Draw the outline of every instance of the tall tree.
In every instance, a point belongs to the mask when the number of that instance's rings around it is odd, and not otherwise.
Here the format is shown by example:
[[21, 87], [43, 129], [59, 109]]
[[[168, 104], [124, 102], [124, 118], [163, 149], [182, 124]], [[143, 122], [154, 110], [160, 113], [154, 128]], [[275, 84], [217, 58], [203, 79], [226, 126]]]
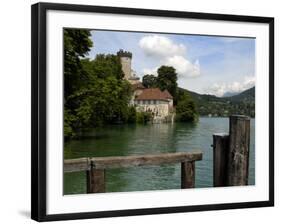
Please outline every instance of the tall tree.
[[170, 66], [161, 66], [157, 71], [158, 75], [157, 80], [157, 85], [162, 91], [166, 89], [167, 90], [168, 90], [173, 97], [176, 98], [177, 94], [177, 74], [175, 68], [174, 68]]
[[85, 57], [88, 53], [93, 44], [90, 38], [90, 34], [89, 30], [81, 29], [64, 29], [63, 33], [64, 41], [64, 134], [66, 137], [70, 137], [74, 135], [74, 130], [78, 125], [76, 114], [76, 111], [79, 106], [79, 101], [71, 96], [76, 92], [83, 88], [83, 83], [86, 83], [88, 80], [87, 74], [83, 71], [81, 62], [81, 58]]
[[81, 29], [64, 29], [63, 34], [64, 32], [64, 94], [66, 98], [79, 88], [81, 81], [86, 80], [85, 74], [82, 70], [82, 66], [80, 60], [82, 58], [86, 56], [90, 50], [93, 44], [90, 38], [89, 38], [91, 34], [89, 30]]

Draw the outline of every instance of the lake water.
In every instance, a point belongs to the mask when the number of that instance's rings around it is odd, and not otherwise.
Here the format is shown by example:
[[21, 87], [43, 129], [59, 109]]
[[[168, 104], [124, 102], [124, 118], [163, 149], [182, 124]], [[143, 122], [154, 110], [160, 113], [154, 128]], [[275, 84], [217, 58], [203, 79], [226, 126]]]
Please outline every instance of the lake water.
[[[142, 125], [122, 125], [108, 126], [105, 128], [96, 129], [86, 134], [85, 140], [74, 140], [66, 143], [64, 153], [65, 159], [85, 157], [114, 156], [141, 155], [171, 152], [176, 152], [202, 150], [203, 154], [203, 161], [196, 161], [196, 172], [195, 187], [213, 187], [213, 151], [211, 146], [213, 133], [228, 132], [229, 118], [213, 118], [201, 117], [198, 123], [194, 124], [184, 123], [164, 124]], [[152, 166], [106, 170], [106, 192], [118, 192], [167, 189], [181, 189], [181, 176], [180, 164], [168, 164], [170, 165]], [[64, 193], [69, 194], [86, 193], [86, 177], [85, 172], [64, 173]], [[255, 185], [255, 120], [251, 118], [251, 132], [250, 153], [249, 176], [249, 185]]]

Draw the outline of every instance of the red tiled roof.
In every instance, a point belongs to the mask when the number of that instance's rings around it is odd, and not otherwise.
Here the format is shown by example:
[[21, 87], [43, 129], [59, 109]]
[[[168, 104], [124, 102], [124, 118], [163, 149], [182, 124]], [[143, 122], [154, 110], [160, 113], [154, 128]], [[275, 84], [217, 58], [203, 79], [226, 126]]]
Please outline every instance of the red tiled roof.
[[149, 89], [144, 89], [142, 93], [138, 96], [137, 96], [136, 100], [164, 100], [173, 99], [173, 98], [167, 90], [163, 91], [162, 91], [158, 88], [147, 88]]
[[173, 99], [173, 97], [169, 92], [168, 90], [164, 90], [164, 93], [168, 99]]

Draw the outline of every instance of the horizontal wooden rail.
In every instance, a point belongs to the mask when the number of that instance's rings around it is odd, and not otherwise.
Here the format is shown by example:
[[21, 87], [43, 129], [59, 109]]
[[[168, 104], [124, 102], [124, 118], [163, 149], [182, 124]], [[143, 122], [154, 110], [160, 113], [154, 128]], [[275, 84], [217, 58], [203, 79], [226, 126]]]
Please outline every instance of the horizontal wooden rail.
[[202, 160], [202, 152], [183, 152], [169, 153], [165, 153], [150, 155], [142, 155], [126, 156], [104, 157], [81, 158], [77, 159], [70, 159], [64, 161], [64, 172], [73, 172], [89, 170], [92, 168], [99, 169], [103, 169], [122, 168], [138, 166], [153, 165], [157, 165], [173, 163], [178, 163]]
[[151, 155], [120, 156], [112, 157], [96, 157], [88, 158], [70, 159], [64, 161], [64, 172], [71, 172], [86, 171], [87, 177], [87, 193], [102, 193], [106, 191], [105, 171], [106, 169], [121, 168], [149, 165], [156, 165], [176, 163], [181, 163], [181, 188], [191, 188], [195, 187], [195, 161], [202, 160], [202, 152], [197, 152], [188, 152], [166, 153]]

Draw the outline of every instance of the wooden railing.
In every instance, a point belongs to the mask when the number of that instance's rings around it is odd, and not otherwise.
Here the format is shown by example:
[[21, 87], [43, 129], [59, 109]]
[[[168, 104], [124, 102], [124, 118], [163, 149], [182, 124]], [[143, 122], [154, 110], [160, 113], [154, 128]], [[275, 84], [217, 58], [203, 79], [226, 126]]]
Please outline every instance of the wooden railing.
[[177, 163], [181, 163], [181, 188], [193, 188], [195, 185], [195, 161], [202, 160], [202, 152], [178, 152], [174, 153], [164, 153], [152, 155], [121, 156], [109, 157], [96, 157], [88, 158], [70, 159], [64, 161], [64, 172], [71, 172], [86, 171], [87, 175], [87, 193], [101, 193], [106, 191], [105, 170], [110, 169], [152, 165], [170, 164]]

